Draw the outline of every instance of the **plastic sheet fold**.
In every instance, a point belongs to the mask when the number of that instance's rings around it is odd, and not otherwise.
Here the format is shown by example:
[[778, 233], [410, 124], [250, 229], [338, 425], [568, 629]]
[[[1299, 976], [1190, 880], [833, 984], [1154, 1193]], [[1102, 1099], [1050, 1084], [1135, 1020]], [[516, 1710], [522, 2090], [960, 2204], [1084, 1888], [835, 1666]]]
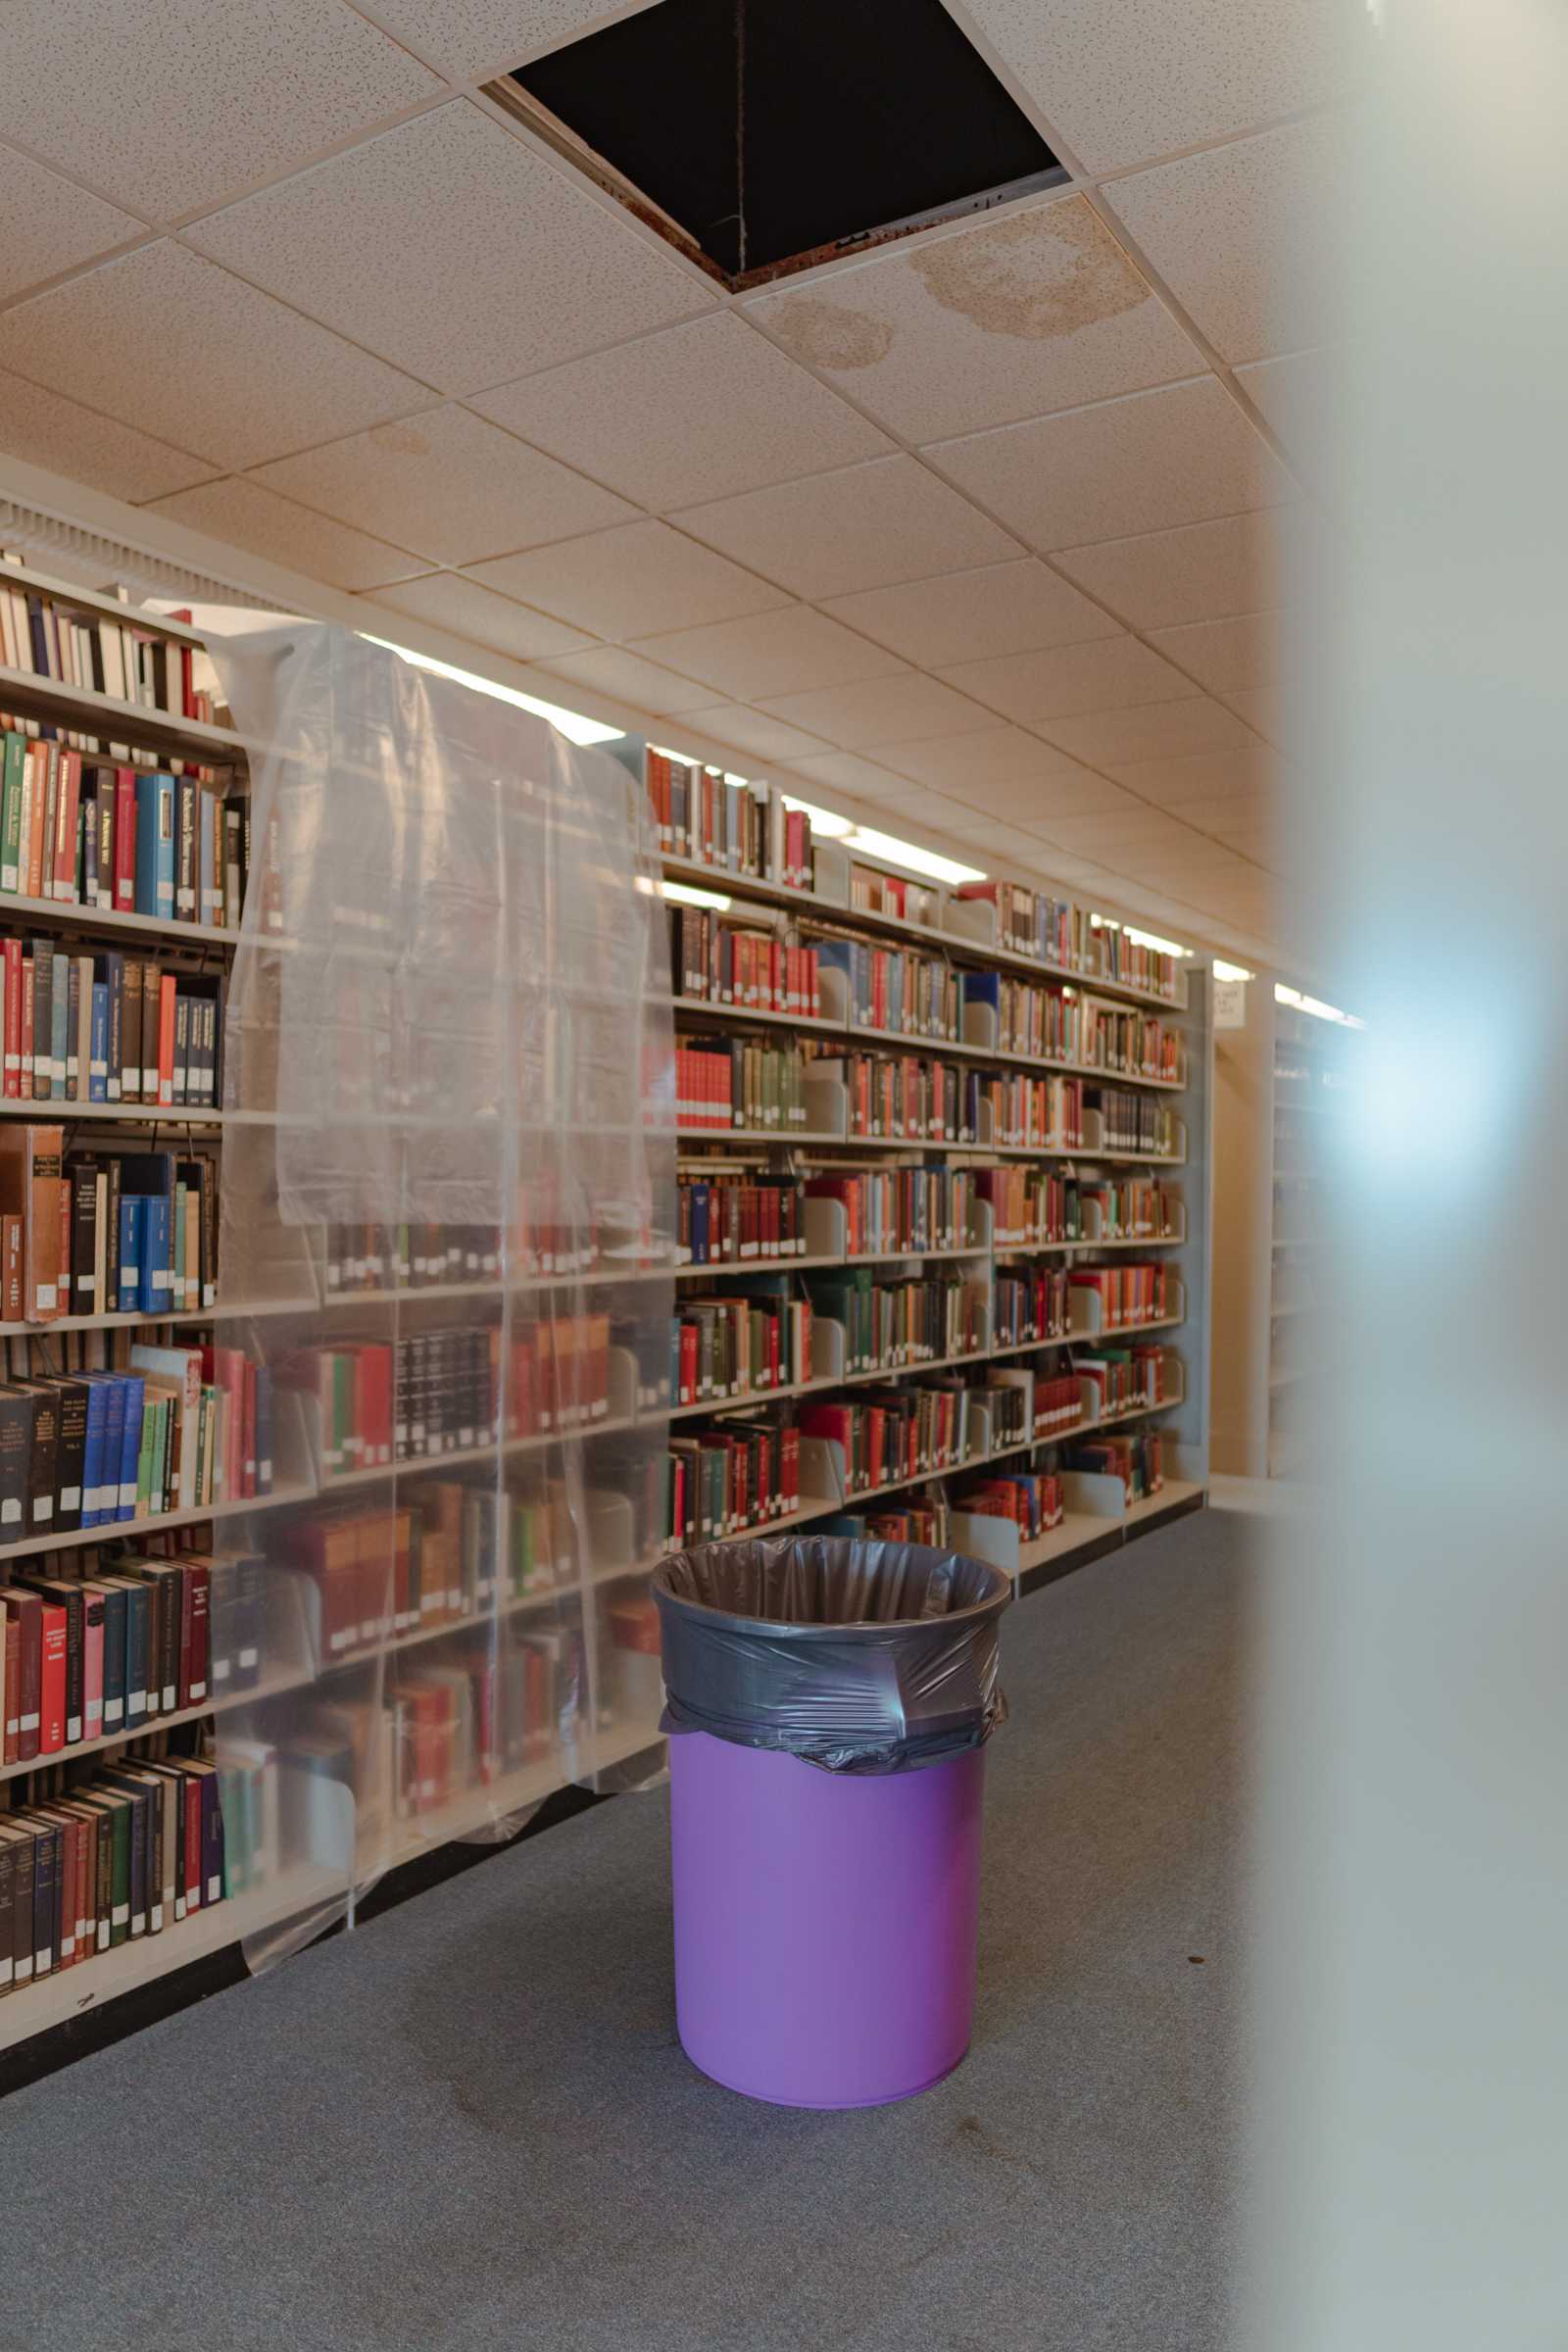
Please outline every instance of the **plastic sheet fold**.
[[257, 1866], [241, 1897], [253, 1965], [309, 1939], [393, 1866], [450, 1838], [503, 1835], [565, 1782], [642, 1781], [657, 1764], [661, 1692], [650, 1575], [660, 1553], [674, 1213], [673, 1070], [663, 917], [643, 796], [607, 752], [575, 748], [541, 719], [343, 630], [305, 622], [215, 644], [221, 684], [250, 750], [253, 875], [226, 1005], [220, 1345], [243, 1349], [268, 1368], [272, 1425], [271, 1494], [217, 1529], [260, 1594], [259, 1675], [218, 1712], [219, 1760], [255, 1815]]
[[959, 1554], [906, 1544], [816, 1536], [786, 1536], [695, 1547], [662, 1561], [655, 1580], [666, 1690], [665, 1729], [673, 1733], [701, 1731], [741, 1745], [786, 1752], [831, 1773], [883, 1775], [917, 1769], [983, 1744], [1006, 1716], [999, 1676], [999, 1621], [1013, 1592], [1004, 1571]]

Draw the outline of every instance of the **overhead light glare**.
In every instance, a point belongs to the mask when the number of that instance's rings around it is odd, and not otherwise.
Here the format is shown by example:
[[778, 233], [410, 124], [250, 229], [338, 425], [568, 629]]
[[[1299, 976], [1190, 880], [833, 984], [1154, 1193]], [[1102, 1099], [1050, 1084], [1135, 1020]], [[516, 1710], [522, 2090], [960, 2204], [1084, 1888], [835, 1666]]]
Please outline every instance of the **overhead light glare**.
[[732, 902], [728, 896], [701, 888], [666, 880], [660, 884], [661, 893], [665, 900], [722, 911], [730, 909]]
[[1276, 1003], [1292, 1006], [1312, 1016], [1355, 1029], [1365, 1029], [1365, 1021], [1326, 1003], [1277, 982], [1274, 993]]
[[1256, 975], [1250, 968], [1216, 957], [1211, 962], [1211, 971], [1214, 978], [1223, 981], [1249, 981]]
[[986, 879], [985, 872], [876, 830], [857, 825], [848, 835], [848, 846], [891, 863], [950, 884]]
[[1147, 948], [1153, 952], [1180, 957], [1191, 957], [1195, 952], [1188, 947], [1158, 935], [1121, 923], [1116, 919], [1095, 912], [1090, 916], [1093, 927], [1110, 930], [1121, 930], [1129, 941]]
[[359, 632], [367, 641], [389, 649], [414, 665], [542, 716], [571, 741], [584, 747], [619, 740], [625, 731], [597, 722], [582, 714], [367, 632]]
[[786, 809], [802, 811], [808, 816], [814, 834], [824, 839], [844, 839], [857, 830], [853, 821], [834, 812], [828, 811], [794, 796], [785, 795], [782, 802]]

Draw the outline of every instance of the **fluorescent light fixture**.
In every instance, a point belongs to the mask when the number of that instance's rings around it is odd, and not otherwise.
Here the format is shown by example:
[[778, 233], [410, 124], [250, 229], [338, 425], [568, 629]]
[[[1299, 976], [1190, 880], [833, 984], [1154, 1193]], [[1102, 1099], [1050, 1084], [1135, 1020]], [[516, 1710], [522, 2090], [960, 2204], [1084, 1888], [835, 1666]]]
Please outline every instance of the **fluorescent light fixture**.
[[1276, 1003], [1292, 1006], [1312, 1016], [1355, 1029], [1365, 1029], [1365, 1021], [1326, 1003], [1276, 982], [1274, 992]]
[[803, 811], [809, 819], [813, 833], [824, 839], [844, 839], [856, 831], [854, 822], [834, 812], [828, 811], [793, 796], [783, 795], [783, 805], [787, 809]]
[[1109, 930], [1122, 930], [1129, 941], [1147, 948], [1153, 952], [1180, 957], [1192, 956], [1195, 951], [1179, 943], [1094, 912], [1091, 916], [1092, 925]]
[[625, 731], [591, 720], [576, 712], [367, 632], [359, 632], [368, 642], [388, 648], [414, 665], [527, 710], [546, 719], [571, 741], [584, 747], [620, 739]]
[[661, 744], [651, 744], [647, 747], [660, 756], [687, 766], [701, 769], [712, 765], [699, 755]]
[[857, 825], [849, 835], [849, 846], [889, 862], [950, 884], [986, 879], [985, 872], [873, 829]]
[[1215, 957], [1211, 963], [1212, 974], [1215, 979], [1223, 981], [1249, 981], [1256, 975], [1249, 968]]
[[676, 882], [665, 880], [660, 884], [661, 893], [665, 900], [723, 911], [730, 908], [732, 902], [728, 896]]

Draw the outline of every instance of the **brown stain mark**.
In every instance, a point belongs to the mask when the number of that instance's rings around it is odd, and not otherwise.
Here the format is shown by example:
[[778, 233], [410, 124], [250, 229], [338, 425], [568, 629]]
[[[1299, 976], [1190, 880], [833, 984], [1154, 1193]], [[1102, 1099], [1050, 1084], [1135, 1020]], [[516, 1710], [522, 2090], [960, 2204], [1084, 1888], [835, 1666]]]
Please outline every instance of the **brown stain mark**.
[[891, 322], [817, 296], [802, 294], [786, 301], [773, 313], [771, 322], [794, 355], [806, 364], [833, 369], [852, 369], [875, 366], [887, 355], [895, 336]]
[[931, 243], [908, 256], [932, 299], [988, 333], [1040, 341], [1066, 335], [1131, 311], [1149, 299], [1152, 291], [1084, 199], [1078, 198], [1001, 219], [982, 227]]
[[418, 458], [429, 454], [430, 445], [427, 435], [411, 422], [393, 422], [371, 427], [371, 438], [381, 447], [396, 456]]

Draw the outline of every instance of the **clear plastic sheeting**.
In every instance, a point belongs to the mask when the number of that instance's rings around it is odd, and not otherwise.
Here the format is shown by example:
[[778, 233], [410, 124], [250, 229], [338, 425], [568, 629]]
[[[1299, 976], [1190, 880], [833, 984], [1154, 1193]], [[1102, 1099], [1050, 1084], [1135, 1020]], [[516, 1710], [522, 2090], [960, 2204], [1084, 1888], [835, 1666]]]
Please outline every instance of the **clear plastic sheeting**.
[[1004, 1571], [956, 1553], [902, 1543], [824, 1537], [783, 1537], [698, 1546], [664, 1560], [655, 1580], [667, 1696], [665, 1730], [707, 1733], [737, 1744], [791, 1753], [831, 1773], [884, 1775], [927, 1766], [983, 1744], [1006, 1715], [999, 1680], [998, 1624], [1013, 1591]]
[[540, 719], [342, 630], [305, 623], [216, 643], [213, 655], [252, 761], [252, 882], [226, 1007], [220, 1345], [259, 1361], [271, 1492], [219, 1525], [261, 1650], [254, 1688], [220, 1704], [218, 1753], [261, 1864], [243, 1891], [253, 1965], [307, 1940], [388, 1869], [434, 1843], [503, 1834], [566, 1782], [646, 1779], [657, 1762], [661, 1687], [650, 1575], [662, 1549], [674, 1201], [673, 1070], [666, 950], [643, 798], [612, 757], [572, 746]]

